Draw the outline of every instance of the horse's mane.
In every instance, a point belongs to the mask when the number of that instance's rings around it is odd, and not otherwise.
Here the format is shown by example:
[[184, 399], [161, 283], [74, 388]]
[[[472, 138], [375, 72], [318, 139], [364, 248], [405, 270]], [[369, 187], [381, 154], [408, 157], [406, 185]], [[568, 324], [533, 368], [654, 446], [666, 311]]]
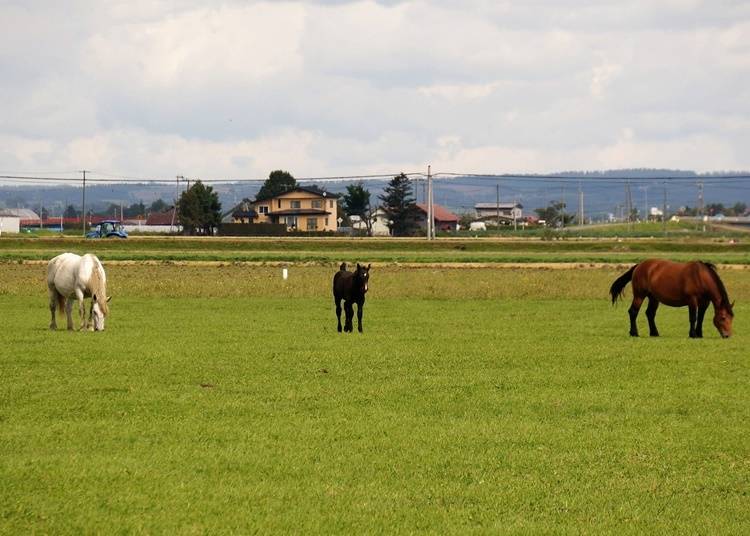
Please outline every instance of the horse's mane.
[[96, 259], [92, 270], [88, 285], [92, 296], [97, 295], [97, 302], [102, 312], [106, 316], [108, 313], [108, 309], [106, 289], [106, 280], [103, 272], [103, 268], [97, 258]]
[[701, 261], [702, 264], [707, 267], [716, 285], [719, 290], [720, 295], [722, 304], [726, 306], [729, 311], [729, 313], [733, 316], [732, 306], [729, 299], [727, 291], [724, 285], [717, 272], [715, 264], [710, 263]]

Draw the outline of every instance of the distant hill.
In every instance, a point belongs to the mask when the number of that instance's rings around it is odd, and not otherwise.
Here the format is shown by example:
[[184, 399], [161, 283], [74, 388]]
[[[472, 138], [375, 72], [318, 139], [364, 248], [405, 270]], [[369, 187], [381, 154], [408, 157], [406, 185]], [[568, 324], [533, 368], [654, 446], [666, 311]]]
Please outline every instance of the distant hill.
[[[532, 175], [505, 177], [483, 176], [465, 176], [437, 177], [434, 182], [434, 201], [458, 213], [471, 211], [476, 202], [494, 202], [499, 194], [501, 202], [517, 201], [524, 205], [524, 214], [533, 214], [533, 210], [564, 199], [570, 213], [577, 210], [579, 181], [583, 192], [585, 214], [597, 218], [604, 218], [608, 213], [618, 213], [618, 205], [624, 205], [626, 197], [625, 179], [632, 179], [630, 186], [633, 204], [641, 213], [646, 206], [662, 206], [665, 189], [670, 212], [682, 206], [696, 206], [698, 202], [698, 182], [704, 182], [703, 193], [705, 203], [722, 203], [729, 205], [739, 202], [750, 204], [750, 179], [731, 178], [750, 174], [743, 172], [722, 172], [698, 173], [691, 171], [663, 169], [623, 169], [602, 171], [566, 171], [542, 176]], [[53, 214], [61, 213], [68, 204], [81, 208], [81, 188], [71, 186], [12, 186], [0, 185], [0, 206], [38, 208], [40, 204]], [[147, 205], [160, 198], [171, 204], [176, 195], [176, 186], [161, 184], [95, 184], [87, 187], [87, 205], [95, 210], [102, 210], [111, 204], [127, 206], [140, 201]], [[218, 193], [224, 209], [228, 209], [246, 197], [253, 198], [260, 187], [260, 182], [248, 183], [222, 183], [212, 185]], [[387, 184], [388, 180], [369, 180], [365, 182], [375, 202]], [[316, 184], [334, 193], [345, 193], [348, 182], [317, 182]], [[425, 199], [426, 180], [414, 180], [416, 199], [421, 202]], [[557, 179], [553, 177], [580, 177], [581, 181]]]

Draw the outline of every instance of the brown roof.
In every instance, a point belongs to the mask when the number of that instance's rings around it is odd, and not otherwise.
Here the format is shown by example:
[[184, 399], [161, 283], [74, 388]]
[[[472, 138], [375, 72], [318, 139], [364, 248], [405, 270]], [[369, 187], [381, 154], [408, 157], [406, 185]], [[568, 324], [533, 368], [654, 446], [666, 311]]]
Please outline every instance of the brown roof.
[[[437, 204], [433, 203], [434, 217], [435, 221], [448, 222], [458, 222], [459, 220], [458, 216], [457, 216], [447, 209]], [[415, 206], [426, 215], [427, 213], [427, 205], [419, 203]]]
[[178, 218], [173, 218], [174, 208], [173, 208], [163, 212], [158, 212], [149, 214], [146, 220], [145, 225], [172, 225], [172, 223], [178, 223]]
[[298, 209], [287, 209], [270, 212], [269, 211], [268, 216], [274, 216], [297, 215], [330, 215], [331, 213], [322, 209], [302, 208]]
[[294, 192], [302, 191], [310, 193], [321, 197], [337, 199], [340, 195], [323, 190], [318, 187], [313, 185], [308, 187], [298, 186], [294, 188], [272, 196], [256, 197], [255, 202], [256, 203], [284, 196]]

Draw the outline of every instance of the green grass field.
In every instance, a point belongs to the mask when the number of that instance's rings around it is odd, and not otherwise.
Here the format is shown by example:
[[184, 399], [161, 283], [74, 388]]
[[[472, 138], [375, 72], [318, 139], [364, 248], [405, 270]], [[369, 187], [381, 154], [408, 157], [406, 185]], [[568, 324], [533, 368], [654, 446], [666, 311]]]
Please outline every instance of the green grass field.
[[627, 303], [612, 308], [606, 293], [619, 271], [611, 269], [565, 270], [374, 267], [362, 334], [337, 334], [330, 292], [331, 266], [292, 266], [285, 282], [278, 268], [246, 266], [108, 266], [112, 304], [105, 333], [49, 332], [43, 265], [0, 264], [0, 364], [4, 386], [0, 394], [0, 532], [7, 533], [489, 533], [745, 533], [750, 525], [750, 409], [749, 310], [750, 284], [745, 271], [720, 271], [732, 299], [737, 299], [734, 337], [722, 341], [708, 320], [703, 341], [687, 339], [687, 310], [662, 307], [657, 318], [662, 338], [628, 338]]
[[508, 238], [504, 239], [483, 239], [467, 238], [445, 239], [429, 242], [424, 239], [271, 238], [132, 237], [126, 240], [114, 239], [87, 240], [76, 237], [49, 237], [29, 238], [3, 237], [0, 241], [0, 261], [46, 260], [63, 251], [79, 253], [94, 252], [104, 261], [121, 260], [152, 261], [209, 261], [275, 263], [279, 262], [333, 264], [346, 260], [366, 259], [378, 263], [419, 263], [424, 264], [447, 263], [536, 263], [571, 262], [594, 263], [634, 263], [649, 257], [662, 257], [677, 260], [705, 259], [715, 263], [750, 265], [750, 241], [744, 237], [708, 237], [691, 235], [679, 239], [647, 238], [635, 239], [597, 238], [569, 238], [554, 240]]

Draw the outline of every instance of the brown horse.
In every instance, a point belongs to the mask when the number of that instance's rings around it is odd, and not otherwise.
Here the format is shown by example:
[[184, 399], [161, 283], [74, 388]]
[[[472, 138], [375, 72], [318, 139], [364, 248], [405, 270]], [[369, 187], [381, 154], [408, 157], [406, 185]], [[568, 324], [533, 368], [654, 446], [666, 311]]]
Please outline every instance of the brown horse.
[[660, 302], [675, 307], [688, 306], [690, 327], [689, 334], [690, 338], [701, 338], [704, 315], [709, 303], [713, 304], [715, 313], [713, 322], [722, 337], [726, 338], [731, 335], [734, 303], [730, 303], [725, 287], [718, 275], [714, 265], [698, 261], [681, 263], [658, 259], [650, 259], [636, 265], [614, 281], [610, 290], [613, 305], [621, 297], [625, 286], [632, 280], [633, 298], [629, 311], [631, 336], [638, 336], [636, 318], [644, 299], [649, 298], [646, 314], [649, 325], [650, 336], [659, 336], [655, 323], [656, 311]]
[[353, 332], [353, 304], [357, 303], [358, 331], [363, 332], [362, 323], [363, 308], [365, 300], [365, 295], [368, 289], [370, 264], [366, 267], [357, 264], [357, 269], [353, 272], [347, 272], [346, 263], [342, 263], [338, 272], [334, 275], [333, 282], [333, 292], [338, 324], [337, 327], [338, 332], [342, 332], [341, 318], [341, 300], [344, 300], [345, 318], [345, 324], [343, 330], [346, 332]]

